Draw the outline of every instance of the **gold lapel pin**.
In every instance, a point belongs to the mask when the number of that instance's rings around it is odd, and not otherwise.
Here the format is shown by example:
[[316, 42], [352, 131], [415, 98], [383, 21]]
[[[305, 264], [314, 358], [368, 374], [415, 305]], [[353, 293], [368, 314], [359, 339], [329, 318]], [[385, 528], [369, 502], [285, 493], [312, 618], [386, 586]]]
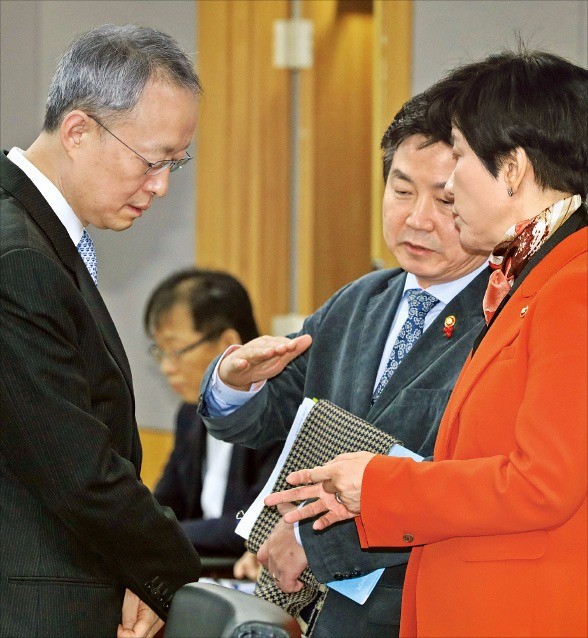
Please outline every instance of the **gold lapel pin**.
[[524, 306], [521, 310], [520, 312], [520, 316], [521, 318], [525, 316], [528, 310], [528, 306]]
[[456, 322], [456, 316], [450, 315], [445, 318], [443, 332], [446, 338], [450, 338], [452, 336], [453, 332]]

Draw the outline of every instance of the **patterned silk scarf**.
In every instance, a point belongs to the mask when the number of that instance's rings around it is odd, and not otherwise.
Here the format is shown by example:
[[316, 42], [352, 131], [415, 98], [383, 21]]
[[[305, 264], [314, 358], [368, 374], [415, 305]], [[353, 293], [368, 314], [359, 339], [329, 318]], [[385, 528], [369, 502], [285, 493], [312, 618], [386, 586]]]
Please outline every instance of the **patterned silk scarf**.
[[486, 323], [490, 323], [498, 307], [510, 290], [516, 277], [520, 274], [529, 260], [545, 242], [581, 205], [582, 200], [580, 195], [574, 195], [555, 203], [530, 220], [522, 221], [508, 229], [503, 239], [496, 247], [490, 257], [489, 265], [493, 271], [490, 277], [487, 289], [483, 301], [483, 307]]

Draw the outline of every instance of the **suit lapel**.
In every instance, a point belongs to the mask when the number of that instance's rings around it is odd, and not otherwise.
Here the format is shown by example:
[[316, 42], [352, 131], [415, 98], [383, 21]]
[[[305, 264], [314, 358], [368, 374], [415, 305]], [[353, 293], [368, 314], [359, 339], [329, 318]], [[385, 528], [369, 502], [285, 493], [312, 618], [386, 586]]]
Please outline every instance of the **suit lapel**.
[[513, 342], [520, 331], [526, 316], [524, 309], [532, 300], [545, 282], [571, 259], [586, 251], [586, 230], [581, 230], [561, 241], [528, 273], [524, 281], [518, 285], [514, 294], [509, 300], [498, 317], [492, 323], [487, 334], [480, 344], [474, 355], [468, 360], [458, 380], [444, 416], [447, 426], [440, 434], [435, 451], [436, 460], [450, 457], [458, 432], [457, 417], [464, 402], [486, 368], [502, 350]]
[[[408, 386], [434, 362], [440, 359], [454, 344], [457, 339], [466, 334], [482, 321], [481, 297], [488, 281], [489, 271], [484, 270], [459, 294], [453, 299], [426, 330], [408, 354], [404, 358], [370, 411], [368, 419], [372, 422], [378, 418], [395, 399], [399, 392]], [[447, 315], [454, 315], [457, 319], [452, 337], [448, 339], [443, 332], [444, 322]]]
[[203, 485], [204, 463], [206, 463], [206, 430], [203, 422], [197, 413], [197, 405], [184, 408], [183, 418], [191, 424], [187, 427], [186, 446], [182, 458], [182, 470], [185, 489], [184, 490], [187, 502], [186, 514], [188, 518], [197, 518], [202, 516], [200, 497]]
[[104, 342], [120, 369], [132, 393], [132, 386], [130, 366], [121, 341], [107, 309], [85, 265], [64, 226], [44, 198], [26, 175], [2, 153], [0, 157], [3, 188], [19, 201], [23, 207], [43, 232], [47, 240], [64, 266], [74, 279], [91, 312], [102, 335]]
[[353, 379], [354, 394], [352, 398], [350, 410], [356, 415], [361, 416], [367, 415], [371, 409], [371, 399], [376, 376], [380, 363], [382, 354], [390, 329], [391, 323], [399, 305], [406, 278], [406, 272], [392, 277], [386, 290], [370, 299], [368, 303], [363, 323], [358, 341], [357, 356], [354, 362]]

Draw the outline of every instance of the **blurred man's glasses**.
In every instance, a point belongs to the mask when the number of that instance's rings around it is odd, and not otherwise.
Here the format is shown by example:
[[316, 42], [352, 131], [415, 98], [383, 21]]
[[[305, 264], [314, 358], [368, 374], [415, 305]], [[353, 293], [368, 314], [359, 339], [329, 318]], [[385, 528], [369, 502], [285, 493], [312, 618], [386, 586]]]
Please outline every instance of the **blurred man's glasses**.
[[148, 353], [159, 363], [161, 363], [165, 357], [176, 363], [186, 354], [194, 350], [206, 342], [211, 341], [220, 336], [225, 329], [217, 330], [179, 349], [167, 351], [160, 348], [155, 344], [151, 344], [148, 349]]
[[192, 159], [192, 158], [186, 150], [187, 157], [179, 160], [161, 160], [157, 162], [150, 162], [140, 154], [128, 145], [113, 133], [96, 118], [93, 116], [87, 115], [92, 119], [102, 128], [135, 154], [144, 162], [148, 165], [148, 167], [145, 172], [146, 175], [155, 175], [160, 173], [169, 168], [170, 172], [172, 172], [183, 166]]

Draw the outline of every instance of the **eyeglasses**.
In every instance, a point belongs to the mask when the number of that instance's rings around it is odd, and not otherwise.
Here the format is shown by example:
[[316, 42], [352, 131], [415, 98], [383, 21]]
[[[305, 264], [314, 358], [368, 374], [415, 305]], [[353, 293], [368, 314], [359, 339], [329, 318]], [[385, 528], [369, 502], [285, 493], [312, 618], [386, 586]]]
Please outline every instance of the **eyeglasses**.
[[161, 160], [157, 162], [150, 162], [140, 154], [128, 145], [113, 133], [96, 118], [93, 116], [87, 115], [92, 119], [102, 128], [135, 154], [144, 162], [148, 165], [148, 167], [145, 172], [146, 175], [155, 175], [160, 173], [169, 168], [171, 173], [172, 172], [183, 166], [192, 159], [192, 158], [186, 150], [187, 157], [179, 160]]
[[190, 344], [179, 349], [167, 351], [160, 348], [155, 344], [151, 344], [148, 349], [148, 353], [159, 363], [161, 363], [165, 357], [177, 363], [183, 356], [206, 342], [211, 341], [220, 336], [224, 329], [215, 331], [210, 334], [205, 336]]

